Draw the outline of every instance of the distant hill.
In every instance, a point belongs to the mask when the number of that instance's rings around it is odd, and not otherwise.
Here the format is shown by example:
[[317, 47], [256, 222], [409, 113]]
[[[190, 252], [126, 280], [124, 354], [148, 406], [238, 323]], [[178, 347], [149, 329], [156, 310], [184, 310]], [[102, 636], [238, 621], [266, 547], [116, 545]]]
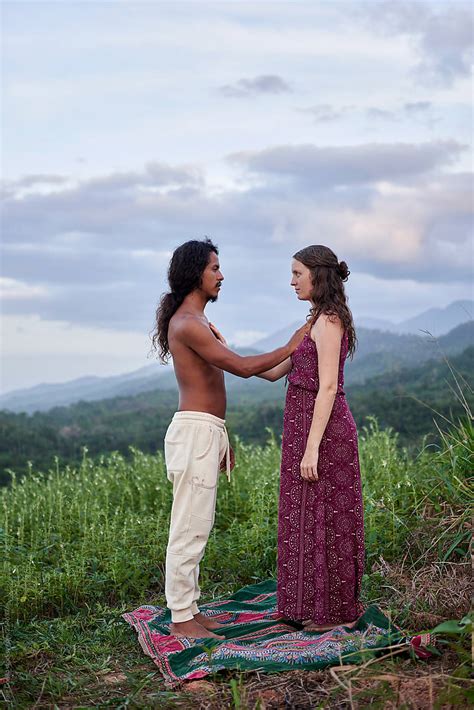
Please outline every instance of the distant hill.
[[[66, 406], [81, 401], [95, 401], [122, 396], [129, 396], [158, 389], [175, 391], [177, 387], [174, 371], [171, 365], [165, 367], [155, 360], [155, 363], [143, 367], [135, 371], [119, 375], [106, 377], [92, 376], [82, 377], [65, 383], [49, 384], [42, 384], [29, 388], [12, 391], [0, 397], [0, 409], [16, 412], [32, 413], [36, 411], [46, 411], [57, 406]], [[255, 354], [259, 351], [247, 347], [234, 349], [242, 355]]]
[[369, 317], [362, 317], [357, 319], [356, 324], [356, 328], [365, 327], [363, 328], [382, 331], [396, 331], [396, 325], [394, 322], [387, 320]]
[[[399, 436], [399, 441], [401, 445], [418, 448], [424, 435], [428, 435], [428, 443], [433, 444], [440, 441], [433, 419], [439, 423], [442, 430], [449, 426], [449, 422], [467, 414], [459, 400], [459, 395], [450, 367], [454, 370], [464, 396], [470, 408], [474, 411], [473, 379], [474, 347], [470, 347], [460, 354], [450, 358], [449, 363], [438, 360], [431, 360], [418, 367], [401, 369], [397, 372], [387, 373], [370, 379], [362, 385], [351, 385], [345, 388], [349, 405], [361, 436], [369, 417], [375, 417], [381, 428], [391, 427]], [[232, 429], [248, 443], [261, 443], [264, 429], [269, 427], [278, 437], [282, 430], [284, 400], [282, 396], [278, 399], [268, 399], [253, 406], [243, 407], [230, 400], [227, 418]]]
[[[458, 326], [447, 334], [436, 339], [427, 336], [408, 334], [400, 334], [371, 330], [361, 327], [357, 329], [358, 346], [353, 360], [348, 359], [345, 366], [345, 378], [346, 384], [362, 383], [371, 378], [386, 372], [397, 371], [401, 368], [414, 366], [434, 358], [439, 360], [444, 356], [451, 356], [461, 352], [467, 347], [474, 344], [474, 321], [469, 321]], [[230, 389], [237, 386], [240, 391], [247, 391], [254, 388], [255, 378], [244, 381], [231, 375], [226, 375], [226, 380]], [[263, 383], [258, 386], [263, 390], [271, 391], [275, 384], [271, 383]], [[284, 342], [286, 335], [280, 330], [280, 335], [274, 340], [280, 344]], [[267, 339], [266, 344], [273, 345]], [[273, 347], [277, 347], [274, 341]], [[259, 341], [261, 346], [263, 341]]]
[[[13, 391], [0, 397], [0, 407], [10, 411], [31, 413], [35, 411], [45, 411], [53, 407], [66, 405], [83, 400], [88, 401], [95, 401], [122, 395], [128, 396], [156, 389], [160, 380], [165, 384], [170, 371], [174, 382], [174, 374], [171, 368], [160, 367], [156, 365], [148, 365], [130, 373], [107, 377], [89, 376], [76, 379], [68, 382], [55, 384], [41, 384], [30, 388]], [[169, 386], [174, 387], [174, 383]]]
[[433, 336], [437, 337], [446, 334], [460, 324], [473, 319], [474, 315], [474, 301], [470, 300], [460, 300], [452, 303], [445, 308], [433, 308], [426, 311], [419, 315], [396, 324], [396, 332], [412, 332], [429, 331]]
[[[63, 463], [78, 463], [81, 459], [81, 450], [84, 445], [92, 456], [117, 450], [127, 456], [131, 445], [145, 452], [153, 452], [162, 447], [165, 431], [177, 405], [177, 392], [156, 390], [127, 397], [118, 397], [97, 402], [80, 402], [68, 407], [56, 407], [47, 412], [32, 414], [0, 412], [0, 485], [9, 483], [10, 476], [5, 469], [10, 468], [21, 474], [27, 470], [27, 461], [33, 461], [36, 470], [45, 470], [53, 465], [53, 456], [58, 455]], [[449, 367], [454, 368], [470, 406], [474, 409], [473, 381], [474, 347], [472, 346], [449, 358], [449, 365], [441, 359], [434, 359], [412, 368], [403, 368], [369, 379], [362, 385], [353, 384], [346, 386], [347, 397], [358, 426], [362, 427], [370, 415], [376, 416], [382, 426], [391, 426], [399, 433], [402, 444], [415, 444], [422, 435], [435, 430], [432, 409], [447, 417], [463, 415], [464, 411], [451, 390], [455, 383]], [[264, 443], [267, 437], [266, 427], [273, 429], [277, 435], [281, 432], [285, 390], [283, 380], [273, 384], [258, 380], [240, 380], [243, 387], [230, 388], [227, 417], [230, 432], [246, 441]]]
[[[434, 339], [425, 335], [404, 334], [357, 327], [358, 346], [353, 360], [346, 363], [346, 383], [362, 383], [369, 378], [382, 373], [417, 364], [430, 359], [458, 353], [469, 345], [474, 344], [474, 320], [457, 325], [447, 334]], [[96, 401], [119, 396], [129, 396], [155, 390], [176, 390], [176, 381], [172, 367], [165, 367], [156, 362], [135, 371], [111, 377], [85, 377], [61, 384], [44, 384], [34, 387], [9, 393], [0, 397], [0, 408], [14, 412], [46, 411], [56, 406], [64, 406], [80, 401]], [[249, 394], [252, 401], [263, 398], [268, 391], [269, 397], [276, 385], [257, 379], [245, 380], [226, 373], [226, 381], [230, 392], [236, 388]], [[287, 341], [293, 331], [299, 324], [295, 324], [258, 342], [259, 348], [237, 348], [237, 352], [244, 355], [275, 349]]]
[[435, 339], [427, 336], [408, 334], [400, 334], [370, 330], [361, 327], [357, 329], [358, 346], [354, 359], [347, 361], [345, 369], [345, 379], [348, 384], [362, 383], [368, 379], [380, 374], [419, 364], [434, 358], [438, 359], [460, 353], [467, 347], [474, 344], [474, 321], [470, 321], [457, 326], [449, 333]]
[[431, 308], [416, 316], [399, 322], [393, 322], [389, 320], [379, 319], [364, 317], [358, 319], [356, 325], [371, 329], [375, 329], [397, 333], [407, 333], [420, 334], [423, 332], [428, 332], [437, 337], [444, 335], [460, 324], [473, 319], [474, 315], [474, 301], [470, 300], [458, 300], [443, 308]]
[[[434, 430], [433, 418], [437, 419], [442, 429], [446, 427], [446, 422], [443, 417], [450, 419], [466, 414], [459, 398], [464, 397], [471, 410], [474, 411], [474, 346], [470, 345], [462, 353], [449, 357], [448, 363], [444, 360], [430, 360], [416, 367], [402, 369], [374, 377], [363, 384], [351, 385], [348, 389], [348, 396], [354, 416], [359, 422], [364, 414], [375, 416], [382, 427], [390, 426], [399, 433], [403, 443]], [[459, 388], [463, 391], [460, 395]]]
[[[400, 334], [411, 334], [422, 336], [427, 332], [436, 337], [441, 337], [460, 325], [473, 320], [474, 316], [474, 300], [457, 300], [445, 308], [432, 308], [412, 318], [395, 323], [388, 320], [365, 317], [357, 319], [355, 323], [357, 332], [371, 330], [387, 333]], [[293, 332], [302, 323], [298, 321], [266, 337], [255, 342], [252, 346], [261, 351], [271, 350], [287, 340]]]

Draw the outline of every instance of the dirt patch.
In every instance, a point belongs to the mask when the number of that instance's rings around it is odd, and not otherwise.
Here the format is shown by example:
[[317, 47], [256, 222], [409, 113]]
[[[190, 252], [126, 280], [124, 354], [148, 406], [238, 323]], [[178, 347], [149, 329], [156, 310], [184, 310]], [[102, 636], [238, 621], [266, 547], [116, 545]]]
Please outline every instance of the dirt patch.
[[202, 680], [198, 680], [196, 681], [192, 681], [186, 684], [185, 688], [186, 692], [192, 693], [203, 694], [215, 694], [215, 688], [214, 684], [208, 681]]
[[[241, 674], [223, 673], [217, 681], [196, 681], [195, 688], [199, 691], [199, 684], [206, 683], [204, 690], [193, 695], [193, 710], [218, 710], [239, 705], [242, 710], [308, 710], [323, 706], [325, 710], [364, 710], [368, 707], [377, 707], [386, 710], [398, 710], [401, 706], [408, 710], [422, 710], [462, 708], [470, 706], [466, 700], [469, 687], [473, 687], [472, 681], [453, 678], [452, 672], [460, 663], [456, 653], [448, 650], [441, 655], [426, 662], [413, 660], [407, 657], [374, 662], [368, 669], [354, 666], [342, 671], [331, 670], [317, 671], [294, 671], [270, 675], [253, 672]], [[178, 695], [177, 708], [185, 697], [189, 686], [182, 684], [182, 695]]]
[[127, 676], [123, 673], [117, 672], [112, 673], [108, 673], [105, 675], [101, 676], [101, 681], [107, 685], [118, 685], [122, 683], [127, 682]]
[[429, 629], [446, 619], [461, 618], [469, 612], [471, 599], [472, 579], [471, 567], [469, 563], [444, 563], [434, 562], [418, 570], [407, 569], [402, 564], [388, 563], [382, 557], [372, 566], [372, 571], [382, 573], [385, 579], [383, 586], [390, 598], [391, 605], [395, 608], [409, 608], [411, 631]]

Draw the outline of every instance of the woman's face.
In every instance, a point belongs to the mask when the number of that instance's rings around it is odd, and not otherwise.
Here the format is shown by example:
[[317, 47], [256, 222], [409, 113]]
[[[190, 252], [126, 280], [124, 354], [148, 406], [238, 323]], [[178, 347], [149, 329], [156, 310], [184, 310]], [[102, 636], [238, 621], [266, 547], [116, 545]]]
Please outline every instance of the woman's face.
[[300, 262], [295, 259], [292, 259], [292, 273], [291, 286], [294, 287], [298, 299], [306, 301], [311, 300], [313, 288], [310, 269]]

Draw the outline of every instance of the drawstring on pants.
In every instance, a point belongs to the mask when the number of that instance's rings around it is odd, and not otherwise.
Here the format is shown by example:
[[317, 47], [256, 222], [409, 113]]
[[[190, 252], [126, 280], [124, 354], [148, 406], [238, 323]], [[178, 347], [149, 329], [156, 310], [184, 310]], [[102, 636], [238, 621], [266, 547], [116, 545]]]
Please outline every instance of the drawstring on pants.
[[174, 414], [173, 419], [193, 419], [201, 421], [206, 421], [215, 425], [220, 429], [221, 435], [225, 435], [226, 448], [225, 452], [226, 470], [227, 479], [230, 483], [231, 478], [230, 443], [227, 430], [225, 426], [225, 420], [209, 413], [201, 412], [197, 411], [181, 410]]
[[228, 434], [226, 429], [224, 426], [223, 432], [225, 436], [226, 442], [226, 449], [225, 453], [226, 465], [226, 473], [228, 481], [230, 482], [231, 465], [230, 456], [230, 444]]

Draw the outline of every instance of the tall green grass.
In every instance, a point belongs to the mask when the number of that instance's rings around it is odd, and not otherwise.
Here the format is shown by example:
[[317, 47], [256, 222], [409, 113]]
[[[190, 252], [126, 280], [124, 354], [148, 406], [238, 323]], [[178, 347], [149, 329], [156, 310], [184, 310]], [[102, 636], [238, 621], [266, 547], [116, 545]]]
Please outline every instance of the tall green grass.
[[[167, 482], [162, 455], [146, 455], [134, 449], [131, 462], [116, 454], [93, 461], [85, 453], [80, 468], [62, 467], [58, 464], [45, 476], [31, 473], [0, 492], [2, 563], [0, 574], [0, 593], [5, 600], [10, 620], [44, 616], [57, 616], [102, 605], [152, 603], [163, 599], [165, 557], [172, 486]], [[416, 567], [431, 559], [441, 561], [458, 560], [466, 556], [469, 542], [469, 507], [473, 500], [469, 480], [473, 467], [474, 429], [468, 417], [452, 425], [442, 436], [442, 447], [435, 449], [424, 447], [415, 457], [398, 445], [397, 436], [392, 430], [380, 430], [374, 419], [360, 433], [360, 453], [364, 495], [367, 574], [380, 555], [389, 562], [404, 559]], [[275, 575], [276, 537], [280, 444], [270, 435], [266, 447], [237, 444], [236, 465], [230, 486], [222, 475], [219, 488], [216, 521], [202, 566], [201, 579], [206, 595], [224, 593], [248, 583]]]

